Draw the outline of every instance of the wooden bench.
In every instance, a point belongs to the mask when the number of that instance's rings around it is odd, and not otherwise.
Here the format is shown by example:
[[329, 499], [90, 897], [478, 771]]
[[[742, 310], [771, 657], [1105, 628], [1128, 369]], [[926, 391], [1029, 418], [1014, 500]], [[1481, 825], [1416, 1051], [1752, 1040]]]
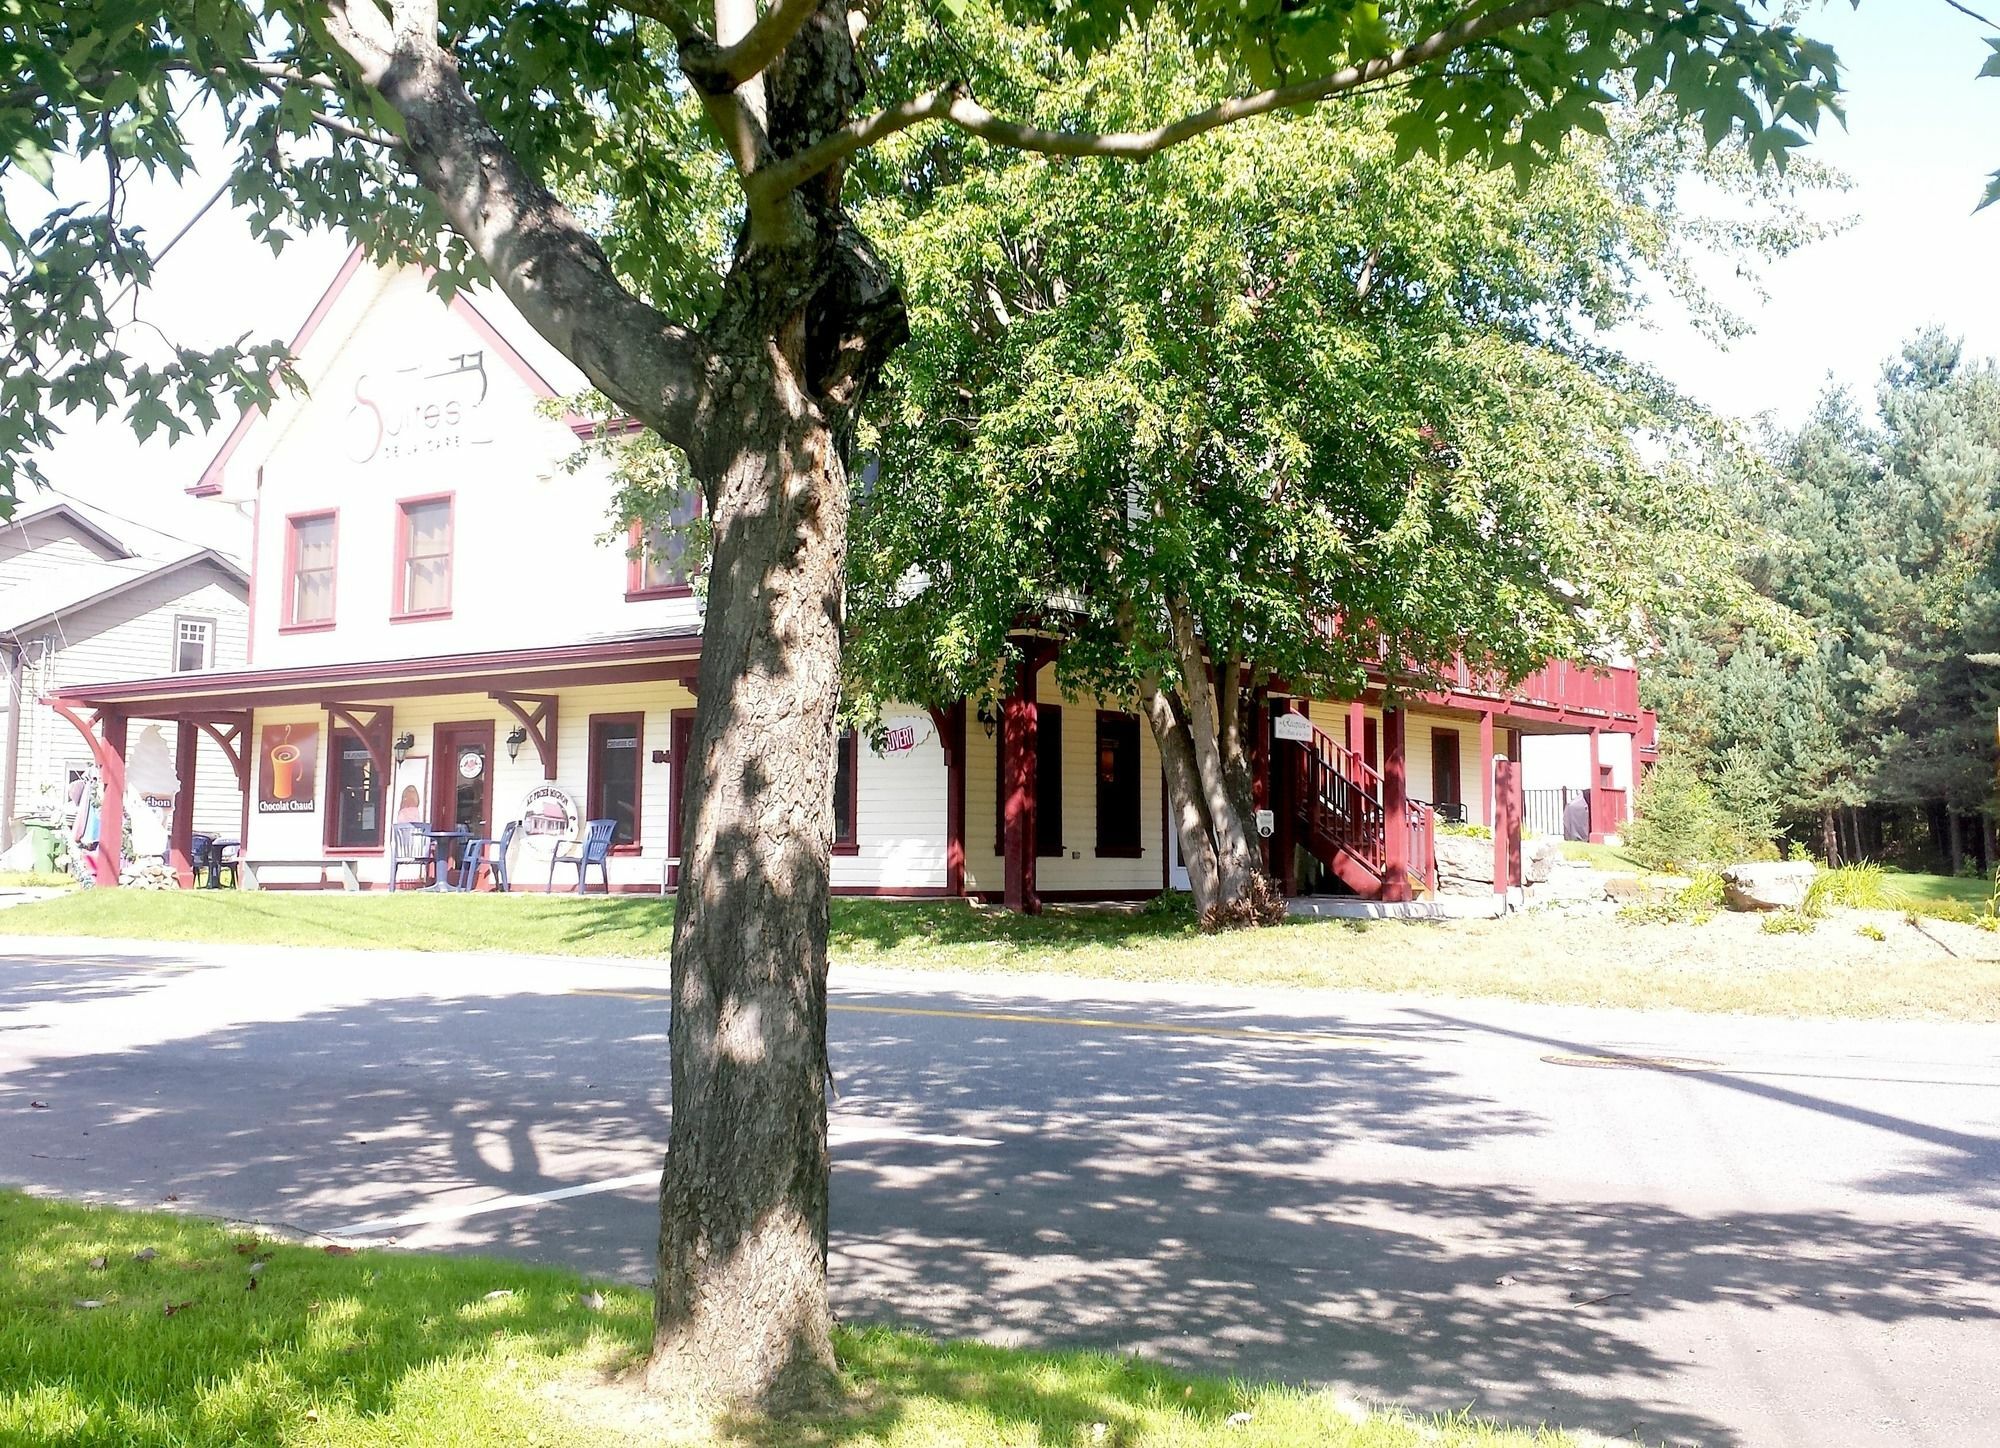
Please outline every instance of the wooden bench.
[[348, 858], [314, 857], [287, 858], [267, 857], [254, 858], [240, 857], [237, 862], [243, 888], [254, 891], [262, 888], [258, 872], [268, 869], [310, 869], [319, 872], [322, 884], [328, 871], [340, 873], [344, 892], [359, 892], [360, 884], [355, 860]]

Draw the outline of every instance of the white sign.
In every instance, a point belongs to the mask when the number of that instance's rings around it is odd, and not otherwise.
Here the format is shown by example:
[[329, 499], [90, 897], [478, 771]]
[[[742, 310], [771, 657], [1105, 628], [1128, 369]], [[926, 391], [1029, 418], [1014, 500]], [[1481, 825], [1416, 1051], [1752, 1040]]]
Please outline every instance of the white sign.
[[580, 837], [581, 811], [575, 794], [557, 784], [542, 784], [528, 791], [523, 800], [521, 816], [521, 833], [529, 840], [549, 843], [574, 841]]
[[1260, 837], [1269, 838], [1274, 834], [1275, 826], [1275, 819], [1274, 812], [1268, 809], [1261, 809], [1256, 811], [1255, 817], [1256, 831]]
[[1273, 734], [1277, 740], [1299, 743], [1310, 743], [1314, 732], [1312, 723], [1307, 715], [1294, 713], [1273, 715]]
[[903, 716], [884, 720], [884, 731], [878, 746], [878, 753], [884, 756], [893, 756], [912, 752], [920, 745], [928, 742], [934, 732], [929, 716]]
[[458, 761], [458, 771], [462, 779], [471, 780], [479, 778], [483, 771], [484, 761], [483, 753], [476, 749], [466, 749], [460, 753]]

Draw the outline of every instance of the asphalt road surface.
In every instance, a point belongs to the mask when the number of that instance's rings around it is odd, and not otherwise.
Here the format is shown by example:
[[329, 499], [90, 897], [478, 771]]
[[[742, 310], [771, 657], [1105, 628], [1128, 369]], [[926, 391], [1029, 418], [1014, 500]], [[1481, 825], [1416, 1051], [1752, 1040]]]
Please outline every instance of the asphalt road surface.
[[[1343, 1386], [1361, 1397], [1667, 1442], [1817, 1447], [2000, 1444], [2000, 1027], [1800, 1023], [1284, 991], [1184, 988], [836, 969], [831, 1027], [837, 1081], [832, 1269], [840, 1314], [1013, 1344], [1093, 1344], [1201, 1369]], [[644, 1283], [656, 1227], [652, 1195], [667, 1126], [665, 968], [578, 960], [15, 940], [0, 943], [0, 1183], [270, 1222], [417, 1248], [494, 1251]]]

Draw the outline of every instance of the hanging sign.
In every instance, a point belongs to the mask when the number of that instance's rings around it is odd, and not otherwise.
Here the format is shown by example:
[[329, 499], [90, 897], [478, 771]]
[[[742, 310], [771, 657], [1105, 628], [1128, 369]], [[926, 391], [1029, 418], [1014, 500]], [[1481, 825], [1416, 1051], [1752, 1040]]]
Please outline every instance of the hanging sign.
[[928, 742], [935, 732], [929, 716], [903, 716], [884, 720], [884, 733], [876, 746], [878, 754], [888, 757], [911, 753], [920, 745]]
[[1273, 715], [1273, 735], [1277, 740], [1305, 744], [1312, 741], [1313, 728], [1309, 717], [1303, 714], [1287, 713]]
[[527, 839], [551, 844], [577, 840], [581, 834], [582, 812], [575, 794], [558, 784], [542, 784], [528, 791], [523, 800], [521, 815], [521, 832]]

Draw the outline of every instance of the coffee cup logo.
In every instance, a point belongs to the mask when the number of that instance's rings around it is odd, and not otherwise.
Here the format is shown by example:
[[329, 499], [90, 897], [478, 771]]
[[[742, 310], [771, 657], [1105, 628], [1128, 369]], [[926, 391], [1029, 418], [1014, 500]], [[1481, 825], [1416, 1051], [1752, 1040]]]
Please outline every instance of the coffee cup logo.
[[262, 732], [256, 809], [262, 814], [310, 812], [316, 809], [315, 793], [318, 737], [318, 726], [293, 724], [266, 726]]
[[296, 746], [284, 743], [271, 750], [270, 756], [272, 769], [272, 793], [275, 800], [289, 800], [293, 798], [300, 752]]

